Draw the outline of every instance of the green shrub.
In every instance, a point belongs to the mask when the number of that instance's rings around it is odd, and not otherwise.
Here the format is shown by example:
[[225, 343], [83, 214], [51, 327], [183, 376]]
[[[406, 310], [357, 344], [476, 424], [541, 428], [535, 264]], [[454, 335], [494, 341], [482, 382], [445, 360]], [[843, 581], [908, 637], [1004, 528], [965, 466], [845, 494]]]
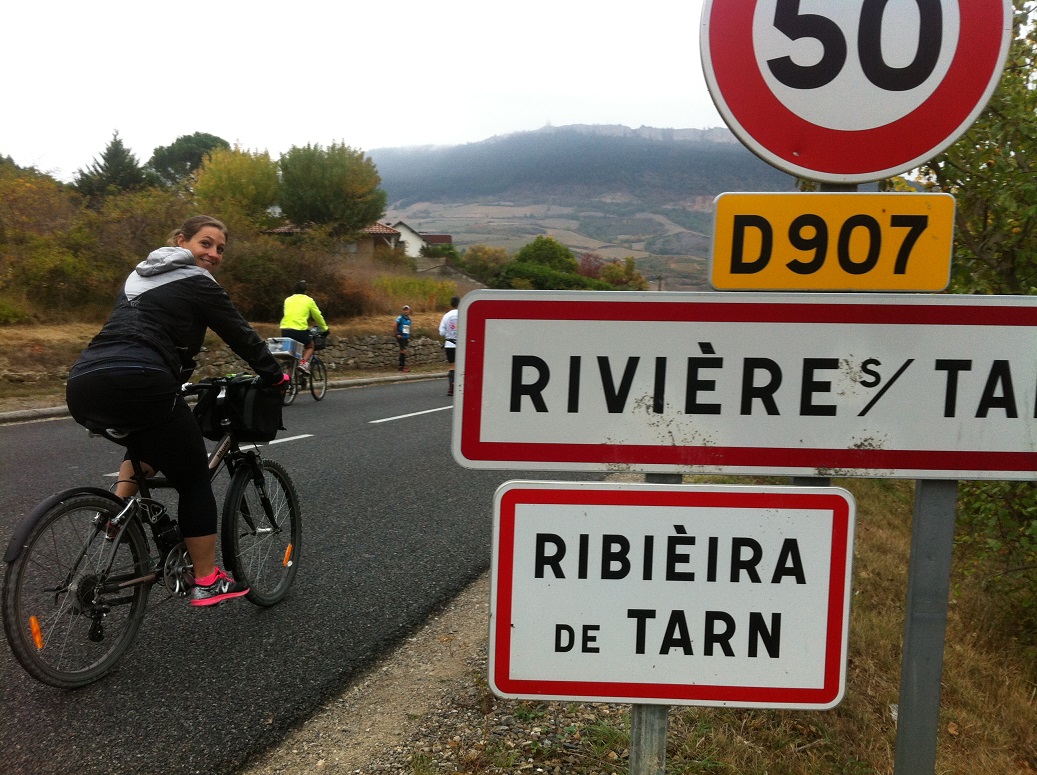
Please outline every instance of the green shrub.
[[1008, 618], [1023, 629], [1037, 629], [1037, 482], [984, 482], [966, 481], [959, 484], [957, 541], [971, 568], [986, 568], [989, 575], [984, 581], [996, 590], [1010, 612]]
[[11, 300], [0, 298], [0, 325], [14, 325], [29, 322], [32, 318], [32, 314], [26, 307]]
[[586, 277], [575, 273], [564, 272], [539, 264], [514, 261], [505, 266], [490, 282], [491, 288], [506, 289], [570, 290], [614, 290], [615, 287], [605, 282]]

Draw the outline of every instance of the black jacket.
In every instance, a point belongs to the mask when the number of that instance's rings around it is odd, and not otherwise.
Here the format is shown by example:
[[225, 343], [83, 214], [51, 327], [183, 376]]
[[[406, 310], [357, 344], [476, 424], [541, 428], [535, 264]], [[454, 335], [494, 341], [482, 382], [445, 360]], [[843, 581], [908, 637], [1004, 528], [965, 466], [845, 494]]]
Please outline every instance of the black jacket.
[[180, 382], [188, 382], [196, 365], [194, 359], [202, 347], [206, 330], [211, 329], [269, 385], [282, 380], [282, 369], [263, 340], [234, 307], [226, 292], [206, 270], [196, 266], [189, 250], [167, 247], [155, 251], [130, 275], [119, 294], [114, 311], [71, 369], [70, 376], [100, 368], [151, 367], [168, 369]]

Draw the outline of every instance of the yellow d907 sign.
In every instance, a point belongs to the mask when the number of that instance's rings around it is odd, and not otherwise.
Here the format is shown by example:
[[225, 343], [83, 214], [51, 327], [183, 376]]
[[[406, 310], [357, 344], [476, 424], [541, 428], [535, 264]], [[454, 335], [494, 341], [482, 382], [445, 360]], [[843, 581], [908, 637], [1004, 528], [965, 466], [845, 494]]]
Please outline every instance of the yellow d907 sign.
[[954, 198], [947, 194], [903, 193], [821, 193], [726, 193], [717, 197], [710, 277], [713, 287], [720, 290], [941, 291], [948, 285], [953, 242]]

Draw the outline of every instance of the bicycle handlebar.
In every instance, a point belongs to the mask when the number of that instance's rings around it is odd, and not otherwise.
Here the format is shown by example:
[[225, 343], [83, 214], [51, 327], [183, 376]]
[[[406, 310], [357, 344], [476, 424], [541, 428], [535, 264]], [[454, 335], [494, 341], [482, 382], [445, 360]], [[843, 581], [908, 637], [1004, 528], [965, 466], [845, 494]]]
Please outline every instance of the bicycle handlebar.
[[206, 391], [221, 389], [229, 385], [236, 380], [244, 382], [243, 377], [248, 377], [253, 386], [265, 388], [272, 386], [263, 385], [260, 377], [246, 374], [240, 374], [220, 377], [207, 378], [207, 381], [193, 382], [187, 382], [182, 384], [180, 389], [181, 395], [195, 395]]

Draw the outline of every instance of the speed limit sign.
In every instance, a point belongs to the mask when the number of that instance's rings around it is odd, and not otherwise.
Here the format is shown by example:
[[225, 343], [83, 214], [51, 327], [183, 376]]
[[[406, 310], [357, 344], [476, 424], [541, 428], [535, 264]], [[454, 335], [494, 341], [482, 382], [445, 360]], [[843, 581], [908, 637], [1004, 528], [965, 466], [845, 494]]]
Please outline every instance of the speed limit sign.
[[855, 183], [876, 180], [913, 169], [955, 142], [979, 115], [999, 81], [1011, 39], [1013, 8], [1008, 0], [712, 0], [704, 0], [700, 53], [710, 94], [726, 122], [745, 145], [774, 166], [801, 177], [828, 182]]

